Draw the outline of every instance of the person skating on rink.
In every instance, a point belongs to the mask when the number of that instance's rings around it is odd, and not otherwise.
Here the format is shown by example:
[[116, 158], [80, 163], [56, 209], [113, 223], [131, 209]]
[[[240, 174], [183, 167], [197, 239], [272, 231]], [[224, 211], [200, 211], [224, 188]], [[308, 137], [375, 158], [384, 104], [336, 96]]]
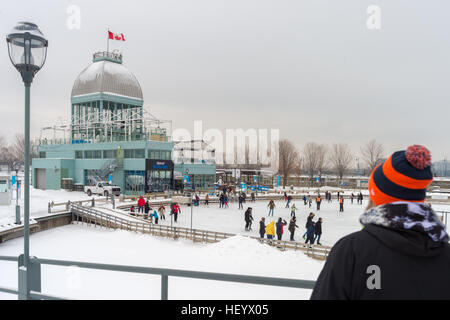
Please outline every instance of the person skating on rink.
[[243, 205], [244, 199], [242, 192], [239, 196], [238, 200], [239, 204], [238, 210], [239, 209], [243, 209]]
[[276, 231], [278, 239], [278, 240], [282, 240], [283, 231], [283, 227], [288, 224], [287, 223], [287, 222], [280, 217], [278, 220], [278, 222], [276, 224]]
[[312, 246], [314, 243], [314, 238], [315, 226], [315, 222], [311, 221], [311, 223], [308, 228], [307, 230], [307, 234], [305, 244], [307, 244], [309, 242]]
[[290, 203], [292, 199], [292, 196], [290, 195], [287, 196], [286, 208], [289, 208], [290, 207]]
[[316, 198], [317, 211], [318, 210], [319, 212], [321, 203], [322, 200], [320, 195], [319, 194]]
[[209, 207], [209, 196], [208, 192], [205, 196], [205, 200], [204, 204]]
[[311, 208], [312, 204], [312, 200], [311, 196], [307, 197], [309, 198], [308, 201], [309, 208]]
[[275, 204], [273, 200], [270, 200], [268, 205], [269, 209], [269, 213], [268, 215], [269, 217], [272, 213], [272, 217], [274, 213]]
[[354, 196], [353, 192], [352, 194], [351, 192], [350, 201], [351, 199], [351, 204], [353, 204]]
[[290, 241], [295, 241], [294, 238], [294, 234], [297, 227], [298, 229], [298, 226], [296, 224], [296, 219], [294, 216], [290, 221], [288, 228], [288, 229], [290, 232]]
[[295, 203], [294, 202], [291, 207], [291, 217], [295, 217], [297, 207], [296, 209]]
[[366, 209], [359, 219], [363, 229], [342, 238], [334, 245], [316, 282], [310, 299], [317, 300], [397, 300], [401, 299], [414, 300], [430, 299], [435, 300], [450, 300], [450, 280], [449, 271], [450, 251], [449, 236], [445, 226], [435, 212], [426, 202], [426, 192], [433, 180], [433, 174], [431, 168], [431, 154], [424, 146], [414, 145], [404, 150], [395, 152], [373, 170], [368, 181], [369, 202]]
[[171, 211], [171, 216], [173, 213], [174, 219], [174, 221], [177, 222], [178, 214], [181, 213], [181, 209], [178, 203], [174, 203], [172, 206]]
[[224, 208], [229, 208], [228, 202], [229, 200], [229, 198], [227, 194], [225, 194], [224, 197]]
[[263, 239], [264, 239], [266, 231], [265, 219], [266, 218], [262, 217], [259, 223], [260, 224], [259, 235], [260, 233], [260, 238]]
[[344, 212], [344, 199], [342, 195], [339, 200], [339, 212]]
[[245, 231], [250, 231], [250, 229], [251, 223], [253, 219], [252, 214], [252, 208], [250, 207], [248, 207], [244, 214], [245, 226]]
[[266, 227], [266, 234], [268, 239], [271, 240], [274, 238], [275, 234], [275, 221], [271, 221]]
[[157, 212], [155, 209], [151, 215], [150, 216], [152, 220], [152, 218], [155, 219], [155, 224], [158, 224], [159, 217]]
[[309, 217], [308, 215], [307, 221], [305, 227], [305, 232], [302, 237], [304, 238], [302, 239], [305, 239], [308, 231], [308, 228], [312, 222], [313, 219], [315, 215], [314, 213], [310, 212]]
[[307, 199], [305, 194], [303, 197], [304, 204], [306, 207], [307, 203]]
[[322, 218], [319, 218], [317, 222], [315, 224], [315, 228], [314, 232], [315, 236], [314, 241], [319, 245], [321, 245], [320, 240], [322, 232]]
[[138, 213], [144, 213], [144, 207], [146, 202], [143, 196], [139, 196], [141, 197], [139, 198], [137, 203], [138, 205]]
[[166, 220], [165, 217], [165, 207], [166, 206], [162, 205], [158, 208], [159, 217], [160, 215], [161, 220]]
[[224, 200], [225, 196], [224, 193], [221, 193], [219, 197], [219, 208], [223, 208], [224, 206]]

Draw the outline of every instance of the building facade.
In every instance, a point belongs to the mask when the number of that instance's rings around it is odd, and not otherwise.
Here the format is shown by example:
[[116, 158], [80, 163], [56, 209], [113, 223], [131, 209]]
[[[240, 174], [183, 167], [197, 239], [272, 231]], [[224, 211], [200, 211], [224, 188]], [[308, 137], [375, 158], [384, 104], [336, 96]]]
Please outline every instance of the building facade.
[[[93, 55], [93, 61], [75, 80], [71, 96], [71, 122], [63, 139], [41, 139], [38, 148], [38, 158], [33, 159], [32, 181], [35, 188], [44, 189], [57, 189], [92, 185], [99, 181], [110, 181], [114, 184], [120, 186], [124, 194], [141, 194], [155, 192], [160, 192], [181, 187], [175, 184], [175, 177], [184, 174], [186, 167], [182, 164], [177, 164], [172, 161], [174, 144], [171, 140], [166, 128], [162, 128], [159, 122], [155, 123], [149, 120], [143, 107], [143, 94], [138, 80], [122, 63], [122, 55], [110, 52], [100, 52]], [[191, 173], [198, 175], [198, 189], [212, 189], [215, 179], [215, 163], [202, 163], [191, 168]], [[210, 180], [214, 180], [211, 187]]]

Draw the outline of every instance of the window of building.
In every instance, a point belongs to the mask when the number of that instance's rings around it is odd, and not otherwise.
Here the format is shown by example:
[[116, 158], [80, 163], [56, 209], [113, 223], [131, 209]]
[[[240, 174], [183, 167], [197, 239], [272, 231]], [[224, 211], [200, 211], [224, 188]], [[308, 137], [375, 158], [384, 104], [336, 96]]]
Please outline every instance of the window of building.
[[145, 149], [136, 149], [135, 152], [135, 158], [145, 158]]
[[117, 158], [117, 150], [104, 150], [103, 153], [103, 158], [108, 159], [112, 159]]
[[83, 151], [75, 151], [75, 158], [78, 159], [82, 159], [83, 157]]
[[84, 158], [87, 159], [93, 159], [93, 151], [89, 150], [87, 151], [85, 151], [84, 154]]
[[145, 149], [125, 149], [124, 152], [124, 158], [145, 158]]
[[141, 193], [145, 191], [145, 171], [127, 171], [129, 170], [125, 171], [125, 189], [126, 191], [130, 191], [134, 193]]
[[46, 152], [39, 152], [39, 158], [44, 159], [46, 158]]
[[100, 159], [102, 158], [102, 154], [101, 150], [97, 150], [93, 151], [93, 158], [96, 159]]

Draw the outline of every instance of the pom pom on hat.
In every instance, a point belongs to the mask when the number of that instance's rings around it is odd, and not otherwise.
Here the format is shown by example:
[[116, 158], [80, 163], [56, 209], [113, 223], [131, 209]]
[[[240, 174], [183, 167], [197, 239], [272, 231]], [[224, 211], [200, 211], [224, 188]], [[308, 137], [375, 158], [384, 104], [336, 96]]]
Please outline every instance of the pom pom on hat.
[[405, 156], [408, 162], [415, 168], [421, 170], [431, 165], [431, 154], [429, 150], [423, 146], [419, 145], [410, 145], [405, 152]]

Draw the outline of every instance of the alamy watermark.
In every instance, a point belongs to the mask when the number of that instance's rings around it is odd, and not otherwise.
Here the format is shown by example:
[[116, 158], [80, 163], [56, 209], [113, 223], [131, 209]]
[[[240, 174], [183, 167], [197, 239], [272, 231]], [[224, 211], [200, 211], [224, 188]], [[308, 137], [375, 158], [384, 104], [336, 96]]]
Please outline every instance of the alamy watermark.
[[[214, 160], [217, 165], [256, 165], [268, 168], [274, 172], [278, 171], [279, 161], [279, 129], [261, 129], [249, 128], [245, 130], [240, 128], [236, 129], [226, 129], [225, 132], [215, 128], [211, 128], [203, 130], [203, 121], [194, 121], [194, 129], [193, 136], [189, 130], [182, 128], [178, 128], [173, 131], [172, 137], [175, 142], [185, 142], [184, 148], [174, 148], [174, 158], [179, 157], [195, 159], [205, 159]], [[198, 142], [204, 143], [202, 147], [194, 145]], [[209, 148], [205, 149], [206, 144]]]

